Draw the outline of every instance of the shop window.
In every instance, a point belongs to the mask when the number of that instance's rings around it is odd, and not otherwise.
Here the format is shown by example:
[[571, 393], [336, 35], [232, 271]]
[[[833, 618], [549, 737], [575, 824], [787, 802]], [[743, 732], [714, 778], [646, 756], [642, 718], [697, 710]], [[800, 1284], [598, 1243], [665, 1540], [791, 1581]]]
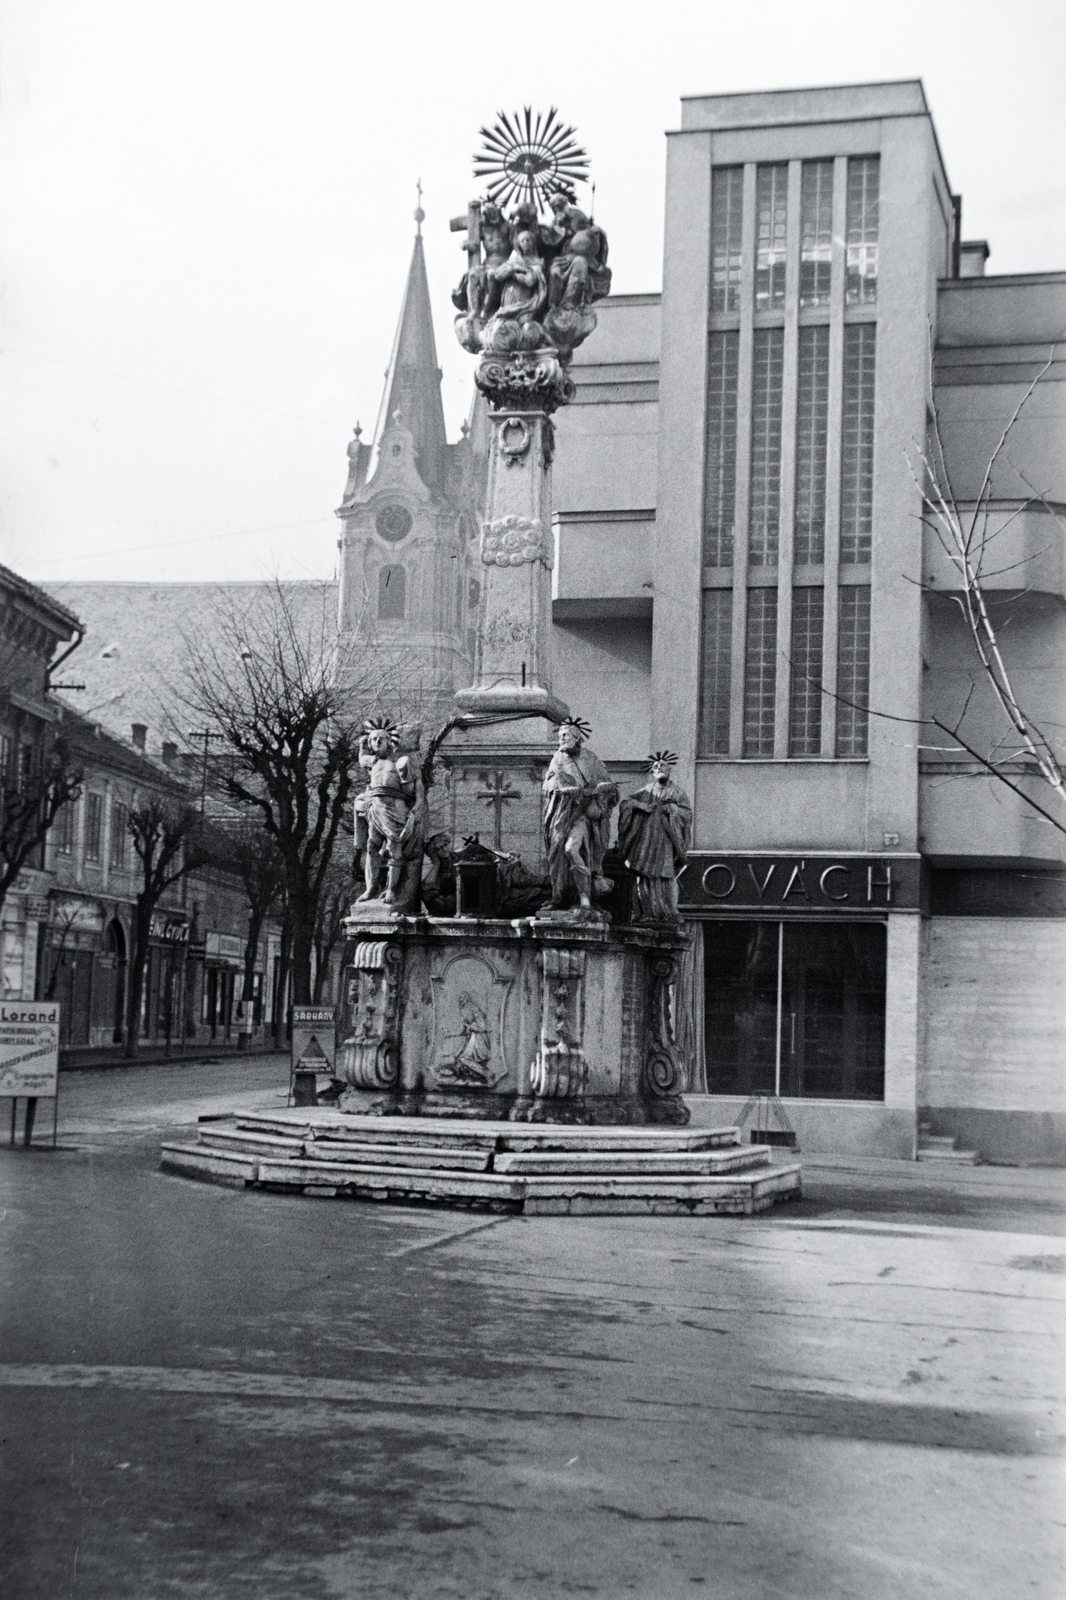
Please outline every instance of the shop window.
[[714, 168], [712, 179], [711, 233], [712, 237], [712, 275], [711, 308], [714, 313], [729, 313], [739, 310], [742, 258], [743, 169], [739, 166]]
[[884, 1037], [887, 931], [883, 923], [824, 923], [738, 920], [704, 923], [706, 1067], [709, 1092], [739, 1096], [773, 1092], [785, 1097], [882, 1100], [884, 1096]]
[[89, 793], [86, 798], [85, 835], [85, 861], [90, 862], [99, 862], [101, 857], [102, 837], [103, 798], [100, 794]]
[[736, 474], [739, 332], [731, 331], [711, 333], [708, 366], [706, 496], [703, 565], [728, 567], [733, 565]]

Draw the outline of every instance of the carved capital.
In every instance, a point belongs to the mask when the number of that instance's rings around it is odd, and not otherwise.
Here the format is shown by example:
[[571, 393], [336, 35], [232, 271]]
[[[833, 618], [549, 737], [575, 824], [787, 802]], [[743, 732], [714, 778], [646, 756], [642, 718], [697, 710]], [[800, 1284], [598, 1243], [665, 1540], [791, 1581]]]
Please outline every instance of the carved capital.
[[553, 551], [550, 533], [546, 533], [540, 520], [511, 514], [483, 524], [480, 545], [480, 559], [487, 566], [515, 567], [540, 561], [550, 571], [553, 565]]
[[484, 355], [475, 375], [476, 386], [486, 395], [493, 410], [536, 409], [548, 414], [560, 406], [568, 403], [576, 390], [554, 351], [546, 349], [532, 352], [518, 352], [513, 355]]

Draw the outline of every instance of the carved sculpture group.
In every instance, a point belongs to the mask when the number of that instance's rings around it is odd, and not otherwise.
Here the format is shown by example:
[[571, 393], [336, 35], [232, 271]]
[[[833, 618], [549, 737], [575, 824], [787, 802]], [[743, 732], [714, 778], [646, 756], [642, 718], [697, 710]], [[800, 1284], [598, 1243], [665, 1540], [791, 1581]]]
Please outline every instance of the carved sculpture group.
[[605, 233], [576, 203], [572, 192], [561, 187], [547, 197], [551, 220], [541, 223], [535, 207], [526, 199], [507, 218], [493, 201], [473, 202], [466, 218], [468, 268], [452, 298], [460, 314], [455, 321], [459, 342], [472, 353], [505, 356], [544, 350], [557, 352], [565, 366], [574, 350], [597, 326], [592, 304], [609, 293], [611, 273], [607, 265], [608, 244]]

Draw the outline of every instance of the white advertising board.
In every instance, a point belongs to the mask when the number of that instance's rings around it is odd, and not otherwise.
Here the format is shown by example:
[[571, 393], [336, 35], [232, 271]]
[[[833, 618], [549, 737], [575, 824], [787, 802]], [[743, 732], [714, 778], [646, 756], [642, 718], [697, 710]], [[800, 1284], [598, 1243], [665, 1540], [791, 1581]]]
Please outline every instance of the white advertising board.
[[58, 1092], [59, 1003], [40, 1001], [0, 1001], [0, 1097], [53, 1097]]

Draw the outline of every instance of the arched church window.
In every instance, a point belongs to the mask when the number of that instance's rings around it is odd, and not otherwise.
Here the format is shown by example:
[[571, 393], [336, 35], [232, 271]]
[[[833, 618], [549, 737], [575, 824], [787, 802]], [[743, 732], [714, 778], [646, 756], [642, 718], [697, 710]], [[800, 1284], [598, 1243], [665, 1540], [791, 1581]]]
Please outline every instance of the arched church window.
[[376, 515], [375, 526], [379, 536], [389, 542], [399, 542], [409, 534], [413, 525], [413, 520], [410, 513], [405, 507], [393, 504], [382, 508]]
[[378, 616], [380, 620], [403, 620], [405, 613], [405, 599], [406, 577], [405, 568], [401, 565], [387, 565], [380, 570], [379, 581]]

